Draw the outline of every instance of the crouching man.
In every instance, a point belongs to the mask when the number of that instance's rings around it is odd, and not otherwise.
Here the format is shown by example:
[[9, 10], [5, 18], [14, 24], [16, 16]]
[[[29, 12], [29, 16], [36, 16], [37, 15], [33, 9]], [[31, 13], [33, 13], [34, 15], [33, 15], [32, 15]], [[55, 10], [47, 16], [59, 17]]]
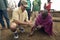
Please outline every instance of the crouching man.
[[13, 12], [11, 25], [10, 26], [11, 31], [14, 33], [14, 38], [18, 38], [17, 28], [18, 26], [20, 30], [21, 29], [23, 31], [25, 30], [20, 26], [23, 25], [29, 25], [28, 19], [28, 15], [26, 9], [27, 6], [28, 8], [27, 3], [26, 1], [21, 1], [20, 7], [16, 8]]
[[41, 13], [40, 13], [36, 19], [34, 24], [31, 30], [31, 32], [29, 36], [32, 36], [33, 32], [34, 34], [35, 29], [41, 29], [41, 28], [50, 36], [51, 36], [53, 32], [52, 31], [53, 26], [52, 28], [53, 24], [53, 23], [51, 15], [49, 14], [47, 10], [45, 10]]

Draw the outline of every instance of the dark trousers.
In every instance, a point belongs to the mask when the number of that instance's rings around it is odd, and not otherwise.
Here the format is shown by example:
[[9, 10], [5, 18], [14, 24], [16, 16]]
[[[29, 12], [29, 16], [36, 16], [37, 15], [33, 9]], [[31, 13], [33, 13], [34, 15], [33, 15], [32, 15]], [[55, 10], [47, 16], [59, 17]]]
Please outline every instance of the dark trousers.
[[26, 9], [28, 13], [28, 20], [30, 20], [31, 10], [32, 9]]
[[8, 15], [7, 10], [0, 10], [0, 22], [2, 26], [3, 29], [5, 26], [3, 18], [4, 17], [6, 21], [8, 27], [9, 29], [10, 23]]

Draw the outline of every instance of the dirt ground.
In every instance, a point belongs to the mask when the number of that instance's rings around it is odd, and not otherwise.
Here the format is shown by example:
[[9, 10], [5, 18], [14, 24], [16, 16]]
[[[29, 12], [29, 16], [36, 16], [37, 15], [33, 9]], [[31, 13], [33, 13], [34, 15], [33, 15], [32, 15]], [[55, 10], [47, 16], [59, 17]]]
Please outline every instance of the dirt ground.
[[[56, 34], [52, 34], [54, 35], [50, 37], [45, 33], [41, 31], [40, 33], [40, 31], [36, 31], [32, 37], [28, 37], [28, 35], [30, 31], [31, 28], [30, 27], [26, 27], [25, 29], [25, 33], [21, 33], [18, 29], [19, 38], [16, 40], [60, 40], [60, 22], [54, 22], [53, 28], [53, 32]], [[13, 36], [13, 33], [8, 29], [4, 30], [0, 30], [1, 34], [0, 32], [1, 36], [1, 40], [15, 40]]]

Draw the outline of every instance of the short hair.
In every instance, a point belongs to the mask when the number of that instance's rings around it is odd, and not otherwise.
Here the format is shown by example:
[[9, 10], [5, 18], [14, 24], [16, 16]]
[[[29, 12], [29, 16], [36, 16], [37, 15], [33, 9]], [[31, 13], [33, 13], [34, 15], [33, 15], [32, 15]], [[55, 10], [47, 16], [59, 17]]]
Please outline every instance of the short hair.
[[43, 20], [44, 19], [48, 16], [48, 11], [46, 10], [44, 10], [42, 16]]
[[43, 13], [48, 13], [48, 10], [44, 10]]

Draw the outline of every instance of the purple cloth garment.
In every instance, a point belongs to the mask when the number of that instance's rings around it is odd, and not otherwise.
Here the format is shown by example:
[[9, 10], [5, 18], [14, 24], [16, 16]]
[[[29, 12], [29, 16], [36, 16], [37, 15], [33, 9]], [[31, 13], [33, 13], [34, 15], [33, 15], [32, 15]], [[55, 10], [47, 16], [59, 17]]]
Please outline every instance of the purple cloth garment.
[[42, 13], [40, 13], [36, 19], [35, 22], [35, 26], [37, 27], [39, 25], [44, 25], [41, 27], [44, 27], [45, 32], [49, 34], [50, 35], [52, 35], [52, 29], [53, 23], [51, 15], [48, 13], [48, 17], [47, 15], [46, 19], [43, 19], [42, 17]]

